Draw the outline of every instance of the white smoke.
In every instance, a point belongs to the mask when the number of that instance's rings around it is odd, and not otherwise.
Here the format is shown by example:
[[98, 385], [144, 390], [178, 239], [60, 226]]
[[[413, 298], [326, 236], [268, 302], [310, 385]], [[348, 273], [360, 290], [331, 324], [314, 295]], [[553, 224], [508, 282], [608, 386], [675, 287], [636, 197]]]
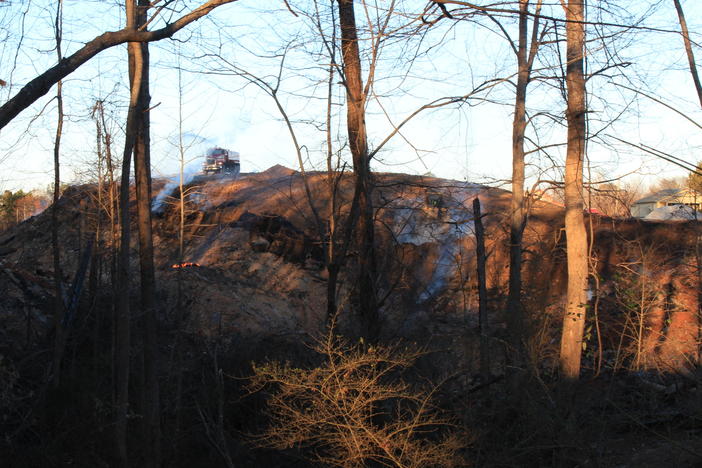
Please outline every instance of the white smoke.
[[[171, 195], [180, 185], [180, 173], [169, 179], [169, 180], [153, 200], [152, 205], [152, 213], [162, 213], [165, 204], [167, 200]], [[183, 180], [182, 182], [183, 186], [189, 184], [198, 173], [203, 162], [199, 159], [195, 161], [193, 161], [184, 168], [183, 173]]]

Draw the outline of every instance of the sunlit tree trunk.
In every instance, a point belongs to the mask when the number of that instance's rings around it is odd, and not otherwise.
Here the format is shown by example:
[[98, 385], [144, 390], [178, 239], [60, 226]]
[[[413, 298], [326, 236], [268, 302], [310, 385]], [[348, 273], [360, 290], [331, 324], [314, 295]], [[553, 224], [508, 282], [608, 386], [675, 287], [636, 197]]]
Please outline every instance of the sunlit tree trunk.
[[351, 221], [357, 215], [356, 232], [356, 243], [358, 250], [359, 275], [357, 284], [358, 292], [357, 296], [359, 309], [365, 331], [373, 339], [378, 333], [377, 301], [375, 287], [375, 269], [374, 232], [372, 198], [372, 186], [365, 118], [365, 99], [361, 74], [361, 65], [353, 0], [338, 0], [339, 12], [339, 22], [341, 31], [343, 66], [347, 98], [347, 125], [349, 145], [353, 160], [355, 186], [350, 216]]
[[584, 65], [585, 29], [583, 22], [585, 17], [585, 0], [569, 0], [567, 6], [563, 0], [561, 2], [566, 13], [567, 57], [566, 75], [568, 136], [565, 175], [565, 224], [567, 243], [567, 262], [568, 278], [566, 306], [564, 317], [560, 354], [560, 370], [566, 380], [575, 380], [579, 378], [581, 359], [583, 334], [586, 316], [587, 297], [586, 293], [588, 272], [587, 241], [583, 210], [583, 164], [586, 141], [586, 110]]

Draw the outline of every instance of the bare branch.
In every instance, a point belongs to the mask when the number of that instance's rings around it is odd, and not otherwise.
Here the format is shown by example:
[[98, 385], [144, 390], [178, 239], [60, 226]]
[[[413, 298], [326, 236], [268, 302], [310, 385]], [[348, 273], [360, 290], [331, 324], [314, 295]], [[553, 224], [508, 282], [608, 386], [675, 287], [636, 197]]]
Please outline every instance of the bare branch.
[[126, 28], [116, 31], [106, 32], [96, 37], [70, 56], [63, 59], [56, 65], [38, 76], [25, 85], [17, 94], [0, 107], [0, 129], [4, 127], [25, 109], [47, 93], [56, 83], [76, 70], [82, 65], [101, 52], [115, 46], [129, 42], [155, 42], [170, 37], [183, 28], [205, 16], [219, 6], [234, 2], [238, 0], [209, 0], [194, 10], [162, 28], [154, 31], [145, 31]]

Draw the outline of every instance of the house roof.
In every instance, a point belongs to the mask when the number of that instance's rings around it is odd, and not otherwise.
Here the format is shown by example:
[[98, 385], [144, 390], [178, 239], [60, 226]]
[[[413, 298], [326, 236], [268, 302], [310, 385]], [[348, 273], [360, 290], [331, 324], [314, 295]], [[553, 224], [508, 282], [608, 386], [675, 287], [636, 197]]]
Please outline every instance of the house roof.
[[692, 191], [688, 189], [682, 188], [674, 188], [670, 189], [665, 189], [654, 193], [638, 200], [633, 203], [638, 204], [653, 203], [666, 200], [666, 199], [679, 197], [683, 196], [687, 193]]

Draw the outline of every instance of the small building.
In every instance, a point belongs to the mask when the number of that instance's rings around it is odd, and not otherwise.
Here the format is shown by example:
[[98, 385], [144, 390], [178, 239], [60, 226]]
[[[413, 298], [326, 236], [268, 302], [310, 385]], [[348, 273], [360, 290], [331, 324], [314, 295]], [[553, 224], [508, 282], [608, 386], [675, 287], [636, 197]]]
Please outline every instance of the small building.
[[702, 194], [687, 188], [674, 188], [659, 191], [638, 200], [631, 205], [631, 216], [639, 218], [644, 218], [655, 209], [667, 206], [684, 205], [689, 206], [697, 211], [702, 203]]

